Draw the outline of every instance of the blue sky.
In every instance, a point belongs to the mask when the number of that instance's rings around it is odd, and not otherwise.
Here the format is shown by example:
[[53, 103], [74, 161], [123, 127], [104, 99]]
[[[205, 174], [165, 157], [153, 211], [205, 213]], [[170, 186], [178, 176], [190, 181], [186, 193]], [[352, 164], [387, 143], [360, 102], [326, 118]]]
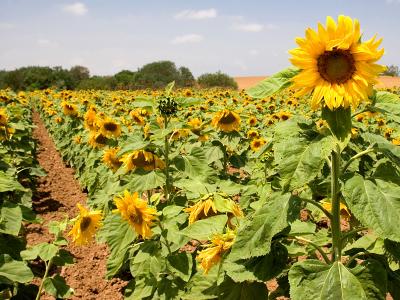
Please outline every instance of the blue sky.
[[362, 30], [366, 39], [375, 34], [384, 39], [382, 44], [386, 52], [380, 63], [400, 65], [400, 39], [398, 34], [400, 27], [400, 0], [313, 0], [215, 1], [171, 0], [167, 1], [109, 0], [81, 0], [77, 1], [47, 0], [0, 0], [0, 68], [8, 70], [27, 65], [42, 65], [70, 67], [77, 64], [87, 66], [92, 74], [109, 75], [124, 69], [134, 70], [149, 62], [161, 60], [172, 60], [179, 66], [187, 66], [197, 76], [206, 72], [222, 71], [233, 76], [260, 75], [272, 74], [289, 65], [287, 51], [297, 46], [293, 40], [298, 36], [304, 36], [304, 30], [308, 27], [316, 28], [318, 21], [324, 23], [328, 14], [335, 18], [341, 13], [360, 20]]

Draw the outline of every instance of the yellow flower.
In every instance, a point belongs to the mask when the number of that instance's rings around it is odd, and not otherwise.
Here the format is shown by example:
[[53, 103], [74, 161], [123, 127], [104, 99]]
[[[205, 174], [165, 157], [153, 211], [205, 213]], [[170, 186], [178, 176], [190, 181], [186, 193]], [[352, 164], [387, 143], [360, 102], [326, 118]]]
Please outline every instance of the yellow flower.
[[79, 144], [81, 144], [82, 138], [80, 135], [76, 135], [73, 139], [74, 143]]
[[56, 123], [59, 124], [63, 122], [63, 119], [60, 117], [56, 117], [55, 120]]
[[117, 154], [120, 149], [121, 148], [111, 148], [105, 151], [104, 150], [103, 158], [103, 162], [110, 168], [114, 171], [116, 171], [122, 164], [122, 163], [117, 156]]
[[102, 133], [96, 132], [94, 132], [94, 131], [90, 133], [90, 135], [88, 143], [94, 148], [101, 148], [105, 146], [108, 140]]
[[3, 108], [1, 108], [0, 111], [0, 126], [6, 126], [8, 121], [8, 116], [5, 109]]
[[291, 117], [291, 113], [290, 112], [280, 111], [281, 112], [277, 113], [277, 115], [280, 119], [281, 120], [287, 120]]
[[126, 171], [134, 170], [137, 168], [141, 168], [147, 171], [150, 171], [158, 168], [163, 170], [165, 167], [165, 163], [159, 157], [152, 153], [144, 150], [137, 150], [130, 153], [124, 155], [121, 160], [124, 164]]
[[[347, 220], [349, 219], [351, 215], [350, 212], [345, 204], [341, 202], [340, 205], [340, 213], [343, 218]], [[332, 204], [329, 199], [324, 199], [326, 200], [321, 201], [322, 206], [328, 211], [331, 212], [332, 210]]]
[[171, 135], [171, 139], [173, 140], [177, 140], [188, 136], [190, 132], [190, 130], [186, 129], [177, 129], [179, 130], [175, 130]]
[[259, 150], [260, 150], [261, 147], [265, 144], [266, 144], [266, 140], [262, 138], [255, 138], [257, 139], [253, 139], [250, 144], [250, 148], [255, 152]]
[[201, 267], [206, 275], [212, 267], [220, 262], [222, 255], [228, 251], [232, 246], [234, 242], [235, 237], [235, 233], [233, 231], [229, 231], [225, 234], [218, 234], [213, 236], [210, 243], [203, 246], [205, 249], [199, 252], [196, 258], [200, 263]]
[[306, 38], [297, 38], [296, 41], [299, 47], [290, 51], [292, 64], [301, 69], [300, 73], [293, 78], [293, 88], [298, 89], [297, 96], [313, 93], [311, 100], [311, 108], [316, 109], [322, 104], [333, 110], [340, 107], [358, 106], [361, 101], [365, 101], [372, 92], [372, 85], [377, 83], [377, 76], [386, 68], [375, 63], [384, 53], [384, 49], [378, 50], [381, 40], [376, 40], [375, 37], [365, 42], [360, 41], [361, 37], [360, 26], [358, 20], [353, 20], [349, 17], [340, 15], [337, 24], [331, 17], [327, 17], [326, 28], [318, 23], [318, 31], [308, 28], [305, 33]]
[[73, 241], [76, 245], [84, 245], [88, 243], [93, 240], [95, 234], [98, 228], [101, 227], [102, 213], [99, 211], [89, 211], [78, 202], [77, 206], [80, 212], [76, 219], [72, 228], [68, 235], [72, 235]]
[[86, 113], [84, 117], [84, 124], [87, 129], [93, 131], [97, 130], [97, 122], [96, 111], [94, 107], [91, 107]]
[[248, 124], [251, 126], [255, 126], [257, 123], [257, 118], [254, 116], [250, 117], [248, 120]]
[[392, 144], [393, 144], [397, 146], [399, 146], [400, 144], [400, 139], [396, 138], [395, 138], [393, 139], [392, 140]]
[[253, 138], [258, 138], [260, 135], [258, 131], [256, 130], [252, 130], [254, 129], [250, 130], [247, 133], [247, 137], [250, 138], [255, 139]]
[[132, 110], [129, 114], [135, 123], [141, 126], [145, 125], [146, 122], [145, 121], [144, 117], [142, 115], [141, 111], [137, 110]]
[[63, 113], [68, 116], [75, 117], [78, 115], [78, 111], [76, 105], [68, 103], [69, 102], [63, 102], [61, 105], [63, 109]]
[[151, 227], [153, 225], [153, 221], [157, 218], [156, 216], [157, 212], [156, 209], [148, 207], [147, 202], [143, 200], [138, 197], [138, 193], [130, 194], [126, 189], [124, 192], [124, 196], [119, 196], [114, 198], [114, 201], [117, 207], [118, 208], [112, 212], [116, 213], [120, 213], [122, 218], [126, 220], [134, 229], [137, 233], [145, 239], [151, 238], [152, 234]]
[[121, 134], [121, 128], [120, 124], [119, 124], [110, 118], [106, 117], [108, 118], [103, 119], [99, 124], [99, 129], [102, 134], [106, 137], [109, 138], [113, 137], [118, 138]]
[[[194, 223], [195, 221], [203, 219], [215, 215], [219, 212], [215, 203], [214, 194], [210, 193], [202, 197], [197, 203], [190, 207], [184, 209], [185, 213], [189, 213], [189, 225]], [[223, 197], [229, 201], [225, 209], [228, 209], [228, 213], [230, 213], [237, 217], [242, 217], [243, 213], [240, 208], [233, 200], [229, 198], [224, 194], [219, 195]]]
[[221, 131], [226, 132], [238, 131], [240, 127], [241, 120], [239, 115], [236, 112], [228, 110], [223, 110], [216, 113], [212, 120], [212, 125], [216, 128]]

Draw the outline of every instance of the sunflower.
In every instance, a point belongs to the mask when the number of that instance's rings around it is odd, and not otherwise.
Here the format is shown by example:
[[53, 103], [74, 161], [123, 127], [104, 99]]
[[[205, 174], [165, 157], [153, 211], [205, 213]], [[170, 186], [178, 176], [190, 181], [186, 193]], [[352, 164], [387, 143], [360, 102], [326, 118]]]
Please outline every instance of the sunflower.
[[[340, 213], [342, 217], [346, 220], [350, 219], [351, 215], [349, 210], [345, 204], [341, 202], [340, 205]], [[324, 199], [326, 200], [322, 200], [321, 203], [324, 209], [325, 208], [327, 211], [331, 212], [332, 208], [332, 204], [329, 199]]]
[[102, 120], [99, 124], [99, 129], [100, 131], [105, 137], [110, 138], [112, 137], [117, 138], [121, 135], [121, 128], [120, 124], [116, 122], [110, 118], [106, 117], [106, 118]]
[[62, 102], [61, 107], [62, 105], [63, 111], [63, 113], [68, 116], [74, 117], [78, 116], [78, 111], [76, 105], [66, 102]]
[[149, 239], [152, 235], [151, 226], [153, 225], [153, 221], [157, 218], [156, 216], [157, 212], [156, 209], [148, 207], [147, 202], [139, 198], [137, 192], [130, 194], [126, 189], [124, 192], [124, 196], [118, 196], [113, 199], [117, 207], [113, 212], [116, 213], [120, 213], [122, 218], [126, 220], [134, 229], [137, 233], [145, 239]]
[[176, 130], [172, 133], [170, 138], [172, 139], [170, 140], [177, 140], [187, 137], [189, 135], [190, 131], [189, 129], [178, 129]]
[[[238, 205], [231, 199], [227, 195], [218, 193], [211, 193], [203, 196], [197, 203], [190, 207], [184, 209], [185, 213], [189, 213], [189, 224], [193, 224], [195, 221], [203, 219], [212, 216], [216, 215], [220, 212], [221, 213], [226, 213], [224, 212], [230, 213], [237, 217], [242, 217], [243, 213]], [[216, 198], [223, 199], [223, 207], [218, 206], [216, 203]]]
[[100, 148], [104, 147], [107, 143], [108, 139], [100, 132], [91, 131], [88, 143], [94, 148]]
[[287, 111], [279, 111], [281, 112], [277, 113], [277, 115], [280, 119], [281, 120], [286, 121], [284, 120], [288, 120], [291, 116], [291, 113]]
[[255, 138], [257, 139], [253, 139], [250, 144], [250, 148], [255, 152], [259, 150], [260, 150], [261, 147], [266, 144], [266, 140], [262, 138]]
[[72, 235], [73, 241], [76, 245], [84, 245], [92, 241], [95, 234], [98, 228], [101, 227], [102, 213], [99, 211], [90, 211], [78, 203], [77, 206], [79, 209], [79, 215], [75, 219], [74, 225], [68, 235]]
[[132, 110], [129, 114], [131, 118], [132, 118], [135, 123], [141, 126], [144, 126], [146, 122], [144, 118], [141, 113], [141, 111], [137, 110]]
[[238, 131], [240, 127], [241, 119], [239, 115], [236, 112], [228, 110], [224, 110], [220, 111], [213, 117], [212, 121], [212, 125], [216, 128], [221, 131], [226, 132]]
[[97, 124], [96, 109], [92, 107], [85, 113], [84, 120], [84, 124], [86, 129], [93, 131], [97, 130]]
[[393, 145], [400, 146], [400, 138], [393, 138], [395, 139], [391, 139], [393, 140], [391, 141]]
[[251, 131], [250, 129], [247, 133], [247, 137], [250, 138], [255, 139], [253, 138], [258, 138], [260, 135], [258, 131], [256, 130], [251, 129]]
[[327, 17], [326, 28], [318, 23], [318, 32], [308, 27], [305, 38], [297, 38], [296, 41], [299, 47], [290, 51], [292, 64], [301, 69], [300, 73], [293, 78], [293, 88], [298, 89], [296, 96], [301, 96], [312, 92], [311, 105], [312, 109], [317, 109], [320, 104], [325, 105], [332, 110], [341, 107], [357, 107], [360, 102], [368, 99], [372, 92], [372, 85], [377, 83], [377, 76], [386, 68], [375, 63], [384, 53], [384, 49], [378, 50], [381, 40], [374, 37], [366, 42], [361, 42], [360, 26], [358, 20], [353, 20], [349, 17], [340, 15], [337, 24], [331, 17]]
[[63, 121], [64, 120], [60, 117], [57, 117], [54, 119], [57, 124], [61, 124]]
[[116, 171], [122, 164], [122, 163], [117, 156], [118, 151], [119, 153], [120, 148], [111, 148], [105, 151], [104, 150], [103, 158], [103, 162], [110, 168], [114, 171]]
[[204, 249], [199, 252], [196, 258], [200, 263], [201, 267], [206, 275], [212, 267], [220, 262], [222, 255], [228, 251], [232, 246], [234, 242], [235, 237], [235, 233], [233, 231], [229, 231], [224, 234], [217, 234], [212, 237], [211, 243], [204, 245]]
[[73, 139], [74, 143], [79, 144], [81, 144], [82, 140], [82, 136], [78, 135], [75, 135]]
[[1, 108], [0, 111], [0, 126], [6, 126], [8, 121], [8, 116], [5, 109], [3, 108]]
[[165, 169], [165, 163], [159, 157], [152, 153], [144, 150], [137, 150], [130, 153], [124, 155], [121, 160], [124, 164], [126, 171], [130, 171], [139, 168], [149, 171], [159, 168], [160, 169]]
[[257, 118], [254, 116], [250, 117], [248, 120], [248, 124], [251, 126], [255, 126], [257, 123]]

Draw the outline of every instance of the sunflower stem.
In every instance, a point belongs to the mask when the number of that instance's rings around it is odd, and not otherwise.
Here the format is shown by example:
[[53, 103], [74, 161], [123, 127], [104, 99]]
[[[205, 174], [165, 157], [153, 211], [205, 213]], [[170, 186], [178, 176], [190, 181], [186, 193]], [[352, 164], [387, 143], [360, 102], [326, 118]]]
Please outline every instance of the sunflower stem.
[[51, 258], [47, 264], [45, 261], [46, 267], [45, 272], [40, 285], [38, 291], [38, 292], [35, 299], [38, 300], [39, 300], [43, 289], [45, 279], [48, 277], [48, 274], [53, 262], [53, 257], [52, 260]]
[[[166, 164], [165, 171], [166, 179], [166, 183], [164, 191], [164, 193], [166, 201], [169, 201], [170, 195], [170, 190], [171, 184], [170, 180], [171, 180], [169, 172], [169, 163], [170, 165], [169, 157], [169, 153], [170, 149], [169, 138], [167, 134], [164, 139], [165, 139], [164, 144], [165, 166]], [[168, 117], [164, 117], [164, 124], [166, 129], [167, 129], [169, 121]]]
[[340, 165], [340, 150], [338, 146], [337, 149], [332, 151], [331, 158], [332, 165], [331, 172], [331, 188], [332, 210], [331, 228], [332, 236], [332, 261], [341, 261], [341, 243], [342, 245], [340, 222], [340, 199], [339, 195], [340, 191], [339, 179]]
[[371, 147], [370, 147], [365, 150], [355, 155], [349, 159], [343, 168], [342, 173], [344, 173], [353, 161], [361, 157], [366, 154], [370, 153], [371, 152], [376, 152], [374, 151], [376, 150]]
[[301, 237], [295, 236], [290, 236], [288, 237], [296, 240], [300, 242], [307, 243], [315, 248], [321, 255], [324, 260], [327, 264], [330, 264], [331, 262], [324, 250], [321, 247], [309, 240]]

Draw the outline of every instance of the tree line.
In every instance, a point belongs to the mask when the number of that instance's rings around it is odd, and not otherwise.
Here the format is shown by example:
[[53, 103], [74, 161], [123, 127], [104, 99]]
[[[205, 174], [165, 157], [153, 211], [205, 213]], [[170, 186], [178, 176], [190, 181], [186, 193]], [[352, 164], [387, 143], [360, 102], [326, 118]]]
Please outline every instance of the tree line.
[[61, 67], [49, 67], [35, 66], [23, 67], [10, 71], [0, 70], [0, 89], [10, 88], [16, 91], [25, 90], [29, 91], [34, 90], [52, 88], [56, 89], [87, 90], [91, 89], [100, 90], [123, 90], [144, 89], [148, 88], [155, 89], [159, 89], [163, 88], [170, 82], [175, 81], [176, 87], [192, 87], [196, 86], [205, 87], [213, 87], [218, 86], [238, 89], [237, 85], [233, 78], [221, 72], [203, 74], [196, 79], [187, 67], [176, 67], [175, 63], [168, 61], [159, 61], [147, 64], [135, 71], [123, 70], [111, 76], [91, 76], [89, 69], [83, 66], [74, 66], [69, 69], [65, 69]]

